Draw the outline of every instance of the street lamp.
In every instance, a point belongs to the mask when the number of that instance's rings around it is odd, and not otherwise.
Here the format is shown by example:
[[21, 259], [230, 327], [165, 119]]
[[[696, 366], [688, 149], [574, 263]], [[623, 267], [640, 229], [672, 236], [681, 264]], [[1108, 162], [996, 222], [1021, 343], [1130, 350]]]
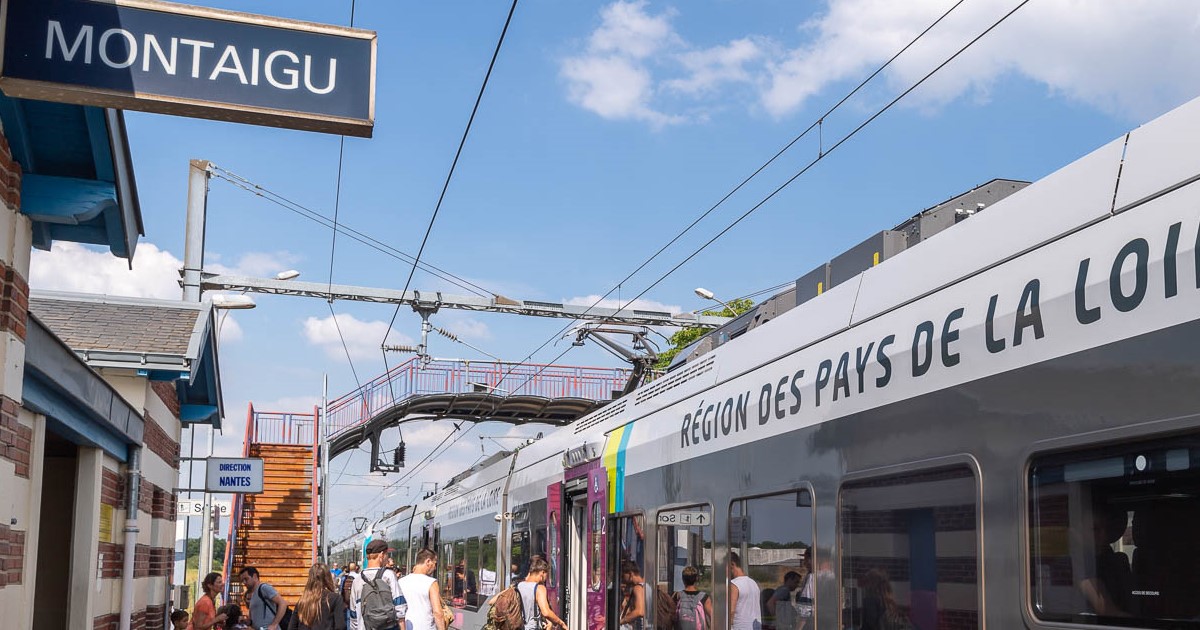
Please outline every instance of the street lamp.
[[283, 281], [295, 279], [301, 275], [299, 271], [293, 269], [279, 272], [273, 277], [277, 280]]
[[731, 313], [730, 317], [735, 317], [738, 315], [737, 311], [730, 306], [730, 305], [716, 297], [713, 292], [702, 287], [698, 287], [693, 291], [697, 296], [703, 299], [716, 301], [726, 308]]

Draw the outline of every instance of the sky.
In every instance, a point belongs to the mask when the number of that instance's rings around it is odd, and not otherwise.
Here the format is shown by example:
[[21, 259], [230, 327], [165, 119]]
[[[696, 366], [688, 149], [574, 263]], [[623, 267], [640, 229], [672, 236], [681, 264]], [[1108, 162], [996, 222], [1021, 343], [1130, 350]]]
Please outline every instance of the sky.
[[[519, 299], [589, 304], [611, 291], [606, 307], [641, 297], [640, 305], [682, 312], [713, 306], [692, 294], [701, 285], [726, 300], [793, 280], [880, 230], [996, 177], [1036, 181], [1124, 132], [1200, 95], [1200, 4], [1187, 0], [1033, 0], [844, 143], [837, 143], [1015, 7], [1020, 0], [966, 0], [840, 107], [832, 107], [953, 5], [953, 0], [725, 0], [582, 2], [524, 0], [519, 3], [421, 259], [495, 293]], [[178, 299], [189, 158], [203, 159], [321, 214], [414, 256], [421, 245], [509, 9], [507, 2], [197, 0], [196, 4], [340, 25], [352, 24], [379, 33], [374, 138], [346, 138], [340, 166], [338, 136], [132, 112], [127, 120], [145, 228], [132, 269], [106, 252], [65, 242], [32, 256], [31, 288]], [[419, 337], [420, 318], [395, 307], [256, 295], [257, 309], [231, 314], [222, 324], [220, 354], [226, 415], [215, 453], [240, 456], [246, 408], [304, 412], [319, 403], [326, 373], [333, 398], [384, 372], [380, 343], [409, 344]], [[400, 289], [411, 265], [361, 245], [218, 178], [209, 193], [205, 269], [264, 277], [295, 268], [303, 280]], [[395, 475], [369, 474], [362, 450], [333, 461], [331, 541], [351, 532], [353, 517], [395, 508], [496, 450], [546, 429], [487, 423], [452, 438], [446, 453], [399, 486]], [[572, 346], [556, 336], [564, 321], [442, 310], [432, 320], [471, 346], [436, 337], [430, 351], [437, 357], [549, 361]], [[446, 420], [409, 424], [404, 432], [410, 463], [421, 460], [455, 428]], [[625, 277], [817, 120], [822, 122], [630, 279]], [[559, 364], [617, 366], [620, 361], [590, 345], [566, 351]], [[418, 270], [411, 288], [463, 294], [464, 290]], [[757, 205], [747, 217], [706, 248], [705, 243]], [[771, 194], [822, 154], [815, 166]], [[199, 455], [206, 437], [203, 428], [195, 435]]]

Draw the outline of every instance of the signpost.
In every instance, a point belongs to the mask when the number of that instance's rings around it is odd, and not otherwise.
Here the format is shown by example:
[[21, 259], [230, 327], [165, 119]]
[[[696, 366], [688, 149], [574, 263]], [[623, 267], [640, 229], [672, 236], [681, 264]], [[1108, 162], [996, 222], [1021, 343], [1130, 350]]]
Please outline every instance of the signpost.
[[145, 111], [366, 137], [372, 136], [377, 38], [375, 32], [149, 0], [0, 0], [0, 23], [4, 36], [0, 68], [0, 89], [9, 96], [94, 106]]
[[711, 514], [707, 511], [677, 510], [672, 511], [663, 511], [658, 513], [657, 521], [659, 525], [684, 527], [695, 526], [707, 526], [711, 524]]
[[208, 458], [205, 488], [206, 492], [215, 493], [254, 494], [263, 492], [263, 458]]

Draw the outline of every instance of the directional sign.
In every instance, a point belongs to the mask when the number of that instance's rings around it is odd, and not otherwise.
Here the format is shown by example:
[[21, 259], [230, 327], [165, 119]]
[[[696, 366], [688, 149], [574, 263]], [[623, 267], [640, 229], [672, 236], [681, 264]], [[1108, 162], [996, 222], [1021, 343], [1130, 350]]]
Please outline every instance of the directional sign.
[[683, 527], [692, 526], [707, 526], [711, 524], [711, 514], [707, 511], [673, 510], [675, 511], [663, 511], [658, 513], [658, 524], [666, 526], [679, 526]]
[[743, 516], [739, 517], [731, 517], [729, 529], [730, 543], [736, 545], [750, 542], [750, 520], [749, 516]]
[[3, 48], [0, 88], [8, 96], [214, 119], [370, 137], [373, 128], [376, 48], [375, 32], [150, 0], [2, 0]]
[[[197, 517], [203, 515], [203, 501], [191, 499], [179, 499], [177, 502], [177, 515], [180, 517], [195, 516]], [[228, 516], [232, 508], [232, 503], [228, 501], [211, 501], [213, 507], [218, 509], [222, 517]]]
[[205, 490], [209, 492], [226, 493], [263, 493], [263, 460], [259, 458], [208, 458]]

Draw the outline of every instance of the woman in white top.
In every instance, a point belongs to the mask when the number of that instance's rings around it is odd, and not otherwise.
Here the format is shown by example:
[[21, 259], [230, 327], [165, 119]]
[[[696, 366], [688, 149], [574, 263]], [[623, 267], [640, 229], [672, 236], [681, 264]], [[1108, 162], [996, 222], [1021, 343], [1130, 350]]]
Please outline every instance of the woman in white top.
[[399, 580], [399, 586], [408, 606], [405, 621], [405, 630], [446, 630], [446, 622], [443, 616], [443, 605], [438, 584], [433, 575], [437, 566], [437, 558], [435, 553], [428, 549], [422, 549], [416, 556], [413, 571]]
[[730, 630], [762, 630], [760, 602], [760, 590], [758, 584], [746, 574], [742, 567], [739, 555], [735, 552], [730, 552], [730, 571], [733, 576], [729, 591], [729, 602], [732, 621]]

